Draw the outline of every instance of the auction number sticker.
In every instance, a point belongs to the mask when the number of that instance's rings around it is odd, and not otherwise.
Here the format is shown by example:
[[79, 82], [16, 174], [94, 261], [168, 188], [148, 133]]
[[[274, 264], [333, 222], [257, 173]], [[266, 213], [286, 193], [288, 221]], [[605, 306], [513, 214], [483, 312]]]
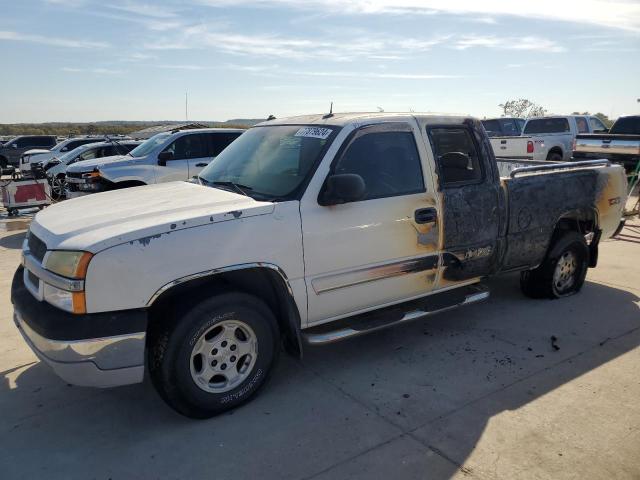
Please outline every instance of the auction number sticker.
[[322, 139], [327, 139], [332, 132], [332, 130], [327, 128], [315, 127], [303, 127], [296, 132], [294, 136], [299, 137], [306, 137]]

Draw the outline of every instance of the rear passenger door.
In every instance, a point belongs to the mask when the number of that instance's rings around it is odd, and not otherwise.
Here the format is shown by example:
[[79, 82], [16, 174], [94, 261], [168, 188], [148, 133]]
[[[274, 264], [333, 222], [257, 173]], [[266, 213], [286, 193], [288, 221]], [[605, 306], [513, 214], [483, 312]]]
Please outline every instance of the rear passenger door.
[[166, 166], [157, 166], [156, 173], [156, 182], [184, 181], [189, 179], [192, 175], [190, 171], [190, 163], [193, 163], [195, 168], [203, 168], [195, 166], [199, 164], [206, 165], [209, 160], [207, 157], [206, 138], [204, 133], [189, 133], [179, 137], [163, 150], [165, 152], [171, 152], [173, 155], [172, 159], [166, 161]]
[[466, 125], [435, 125], [426, 127], [438, 174], [439, 189], [442, 195], [443, 205], [443, 241], [442, 258], [443, 266], [437, 288], [444, 288], [453, 284], [489, 274], [493, 271], [499, 252], [498, 239], [502, 222], [502, 190], [498, 182], [497, 167], [489, 144], [479, 129], [473, 128], [472, 124]]

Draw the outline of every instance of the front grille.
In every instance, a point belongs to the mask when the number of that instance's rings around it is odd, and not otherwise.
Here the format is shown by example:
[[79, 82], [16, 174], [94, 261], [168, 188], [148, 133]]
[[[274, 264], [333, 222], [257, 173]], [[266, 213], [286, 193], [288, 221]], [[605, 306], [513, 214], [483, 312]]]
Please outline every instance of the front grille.
[[28, 246], [32, 256], [41, 263], [47, 250], [46, 244], [30, 231], [28, 239]]
[[82, 178], [82, 173], [80, 172], [67, 172], [66, 175], [67, 177], [72, 178]]

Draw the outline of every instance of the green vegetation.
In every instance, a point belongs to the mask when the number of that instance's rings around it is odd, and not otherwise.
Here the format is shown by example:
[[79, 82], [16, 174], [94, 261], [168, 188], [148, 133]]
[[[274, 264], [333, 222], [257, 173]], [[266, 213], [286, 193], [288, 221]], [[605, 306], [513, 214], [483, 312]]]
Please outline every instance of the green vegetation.
[[[181, 123], [185, 122], [162, 121], [158, 122], [144, 121], [139, 122], [127, 121], [113, 121], [111, 122], [79, 123], [64, 123], [60, 122], [42, 123], [0, 124], [0, 136], [33, 135], [50, 135], [63, 136], [90, 135], [101, 134], [124, 135], [146, 128], [159, 125], [167, 125]], [[235, 128], [242, 128], [250, 125], [253, 123], [242, 123], [234, 121], [228, 122], [200, 122], [212, 127]]]

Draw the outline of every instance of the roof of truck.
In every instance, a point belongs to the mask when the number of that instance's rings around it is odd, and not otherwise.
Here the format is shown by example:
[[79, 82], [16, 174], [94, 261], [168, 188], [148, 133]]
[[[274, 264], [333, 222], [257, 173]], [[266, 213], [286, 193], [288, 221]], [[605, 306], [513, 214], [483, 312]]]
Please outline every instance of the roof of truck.
[[448, 122], [457, 121], [461, 122], [471, 117], [467, 115], [456, 115], [407, 112], [402, 113], [384, 112], [361, 112], [357, 113], [334, 113], [329, 116], [327, 113], [287, 117], [264, 121], [258, 124], [258, 126], [279, 125], [300, 125], [313, 124], [337, 126], [344, 126], [350, 123], [366, 120], [380, 119], [397, 120], [401, 120], [411, 118], [436, 120], [445, 120]]

